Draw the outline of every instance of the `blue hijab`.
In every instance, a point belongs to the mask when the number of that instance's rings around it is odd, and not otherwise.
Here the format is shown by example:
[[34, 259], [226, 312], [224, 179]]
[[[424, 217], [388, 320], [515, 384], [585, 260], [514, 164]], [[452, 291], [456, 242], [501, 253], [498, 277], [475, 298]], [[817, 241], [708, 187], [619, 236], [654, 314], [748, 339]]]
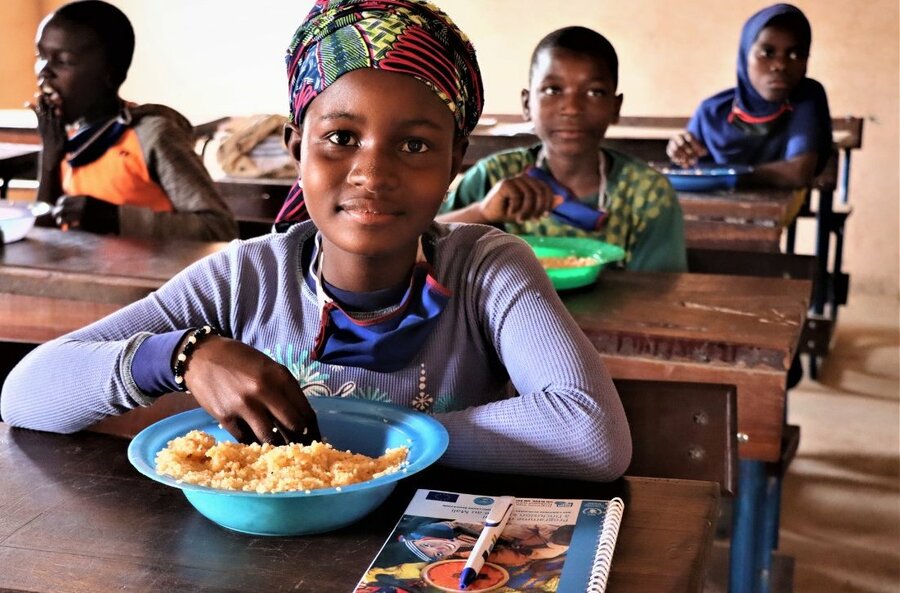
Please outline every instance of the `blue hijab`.
[[[823, 168], [831, 153], [832, 142], [831, 123], [826, 94], [821, 84], [811, 78], [804, 78], [785, 102], [774, 102], [764, 99], [751, 84], [748, 72], [748, 54], [761, 31], [776, 17], [783, 15], [796, 15], [798, 24], [797, 37], [801, 40], [811, 41], [811, 31], [808, 20], [798, 8], [788, 4], [776, 4], [754, 14], [745, 24], [742, 31], [737, 63], [737, 86], [719, 93], [703, 101], [688, 124], [688, 130], [706, 146], [710, 154], [705, 160], [721, 164], [753, 165], [789, 159], [812, 151], [819, 155], [817, 172]], [[808, 44], [804, 49], [808, 53]]]

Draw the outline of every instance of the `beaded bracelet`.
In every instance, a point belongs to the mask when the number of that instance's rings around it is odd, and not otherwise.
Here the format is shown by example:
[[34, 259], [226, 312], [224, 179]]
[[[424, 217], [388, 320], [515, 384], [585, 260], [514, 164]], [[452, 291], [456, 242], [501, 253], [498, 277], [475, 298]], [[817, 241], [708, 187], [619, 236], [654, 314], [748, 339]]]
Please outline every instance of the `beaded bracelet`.
[[188, 337], [184, 342], [181, 349], [175, 358], [173, 369], [175, 382], [181, 391], [187, 391], [184, 379], [185, 368], [188, 360], [200, 339], [213, 335], [220, 335], [220, 333], [210, 325], [205, 325], [192, 331]]

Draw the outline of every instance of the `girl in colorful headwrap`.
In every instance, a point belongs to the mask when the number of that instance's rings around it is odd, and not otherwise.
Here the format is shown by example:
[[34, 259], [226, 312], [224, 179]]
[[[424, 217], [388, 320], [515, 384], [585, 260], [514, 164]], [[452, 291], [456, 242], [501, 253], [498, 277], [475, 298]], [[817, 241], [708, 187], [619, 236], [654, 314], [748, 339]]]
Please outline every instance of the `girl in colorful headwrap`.
[[388, 401], [434, 415], [449, 430], [450, 445], [441, 462], [473, 470], [604, 480], [617, 478], [630, 463], [631, 441], [622, 406], [600, 357], [565, 309], [529, 247], [519, 239], [483, 225], [439, 225], [432, 221], [462, 160], [468, 137], [482, 109], [482, 84], [473, 47], [444, 13], [424, 0], [319, 0], [295, 35], [288, 52], [290, 119], [284, 134], [301, 179], [303, 204], [289, 208], [290, 217], [310, 217], [280, 233], [236, 243], [188, 268], [150, 296], [94, 324], [37, 348], [7, 377], [1, 400], [3, 419], [12, 425], [63, 432], [78, 430], [108, 415], [151, 403], [162, 393], [186, 388], [213, 417], [240, 440], [301, 441], [319, 437], [316, 420], [305, 395], [352, 397]]
[[811, 39], [811, 27], [801, 10], [789, 4], [776, 4], [754, 14], [745, 24], [742, 32], [738, 57], [737, 86], [719, 93], [703, 101], [685, 130], [674, 137], [668, 144], [667, 153], [673, 161], [684, 166], [706, 163], [754, 165], [753, 171], [741, 177], [740, 182], [792, 188], [806, 187], [824, 167], [831, 153], [832, 143], [830, 116], [826, 95], [821, 84], [806, 76]]

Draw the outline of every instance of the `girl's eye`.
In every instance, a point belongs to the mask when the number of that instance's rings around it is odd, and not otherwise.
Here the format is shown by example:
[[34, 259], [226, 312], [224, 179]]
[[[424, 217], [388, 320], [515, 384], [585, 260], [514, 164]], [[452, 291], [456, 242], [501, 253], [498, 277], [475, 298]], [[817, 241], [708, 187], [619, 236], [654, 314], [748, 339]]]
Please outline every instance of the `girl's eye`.
[[401, 149], [403, 152], [416, 153], [422, 153], [430, 150], [423, 140], [419, 139], [409, 139], [404, 142]]
[[589, 89], [586, 94], [590, 97], [605, 97], [607, 94], [605, 90], [603, 89]]
[[327, 136], [328, 141], [339, 146], [354, 146], [358, 143], [351, 133], [344, 131], [336, 131]]
[[541, 89], [541, 92], [546, 95], [556, 95], [560, 93], [560, 89], [557, 87], [552, 86], [548, 86]]

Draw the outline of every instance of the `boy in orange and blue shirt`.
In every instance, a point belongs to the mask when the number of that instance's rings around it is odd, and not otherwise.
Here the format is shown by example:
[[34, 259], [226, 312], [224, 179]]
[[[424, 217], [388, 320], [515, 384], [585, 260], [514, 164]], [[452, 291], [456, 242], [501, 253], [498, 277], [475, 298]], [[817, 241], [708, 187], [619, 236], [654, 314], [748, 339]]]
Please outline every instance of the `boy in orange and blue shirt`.
[[92, 232], [161, 239], [229, 240], [238, 235], [235, 223], [198, 156], [193, 151], [192, 129], [188, 121], [174, 110], [160, 105], [131, 106], [118, 97], [119, 87], [125, 79], [134, 49], [134, 33], [129, 21], [119, 9], [99, 0], [85, 0], [65, 5], [44, 19], [38, 31], [36, 69], [40, 91], [34, 106], [43, 143], [38, 199], [55, 205], [52, 215], [57, 226], [76, 227]]

